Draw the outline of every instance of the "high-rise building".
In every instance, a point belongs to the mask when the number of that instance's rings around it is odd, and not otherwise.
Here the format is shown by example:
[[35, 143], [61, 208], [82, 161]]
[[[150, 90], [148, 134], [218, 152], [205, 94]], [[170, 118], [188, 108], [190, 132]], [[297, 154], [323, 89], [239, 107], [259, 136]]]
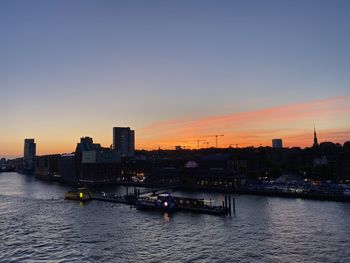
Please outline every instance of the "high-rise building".
[[113, 130], [113, 149], [120, 151], [122, 156], [125, 157], [130, 157], [134, 156], [135, 150], [135, 132], [128, 127], [114, 127]]
[[272, 148], [282, 149], [283, 147], [282, 139], [272, 139]]
[[24, 160], [23, 166], [25, 170], [34, 170], [34, 164], [36, 153], [36, 144], [34, 140], [35, 139], [25, 139], [24, 144], [24, 155], [23, 162]]

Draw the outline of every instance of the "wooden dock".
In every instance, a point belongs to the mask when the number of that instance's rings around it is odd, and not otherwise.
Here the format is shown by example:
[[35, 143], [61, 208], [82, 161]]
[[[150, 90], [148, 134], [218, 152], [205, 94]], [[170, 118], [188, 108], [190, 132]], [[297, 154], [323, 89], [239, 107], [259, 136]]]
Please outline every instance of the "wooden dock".
[[[231, 207], [231, 197], [229, 196], [225, 196], [225, 201], [224, 201], [222, 206], [217, 206], [210, 204], [211, 205], [206, 204], [204, 199], [198, 199], [183, 197], [174, 197], [175, 201], [177, 204], [177, 209], [180, 211], [185, 211], [198, 213], [202, 213], [216, 215], [230, 215], [230, 216], [235, 213], [235, 205]], [[232, 204], [235, 204], [234, 198], [232, 198]]]
[[[225, 196], [225, 200], [223, 201], [222, 206], [209, 205], [206, 203], [204, 199], [199, 199], [184, 197], [176, 197], [170, 196], [176, 205], [174, 211], [183, 211], [188, 212], [201, 213], [224, 216], [231, 215], [235, 213], [235, 199], [230, 196]], [[142, 192], [138, 189], [134, 188], [134, 192], [130, 194], [127, 191], [127, 194], [123, 195], [111, 193], [99, 192], [90, 193], [91, 197], [89, 200], [103, 201], [104, 202], [119, 203], [132, 206], [136, 206], [137, 200], [142, 199], [141, 195], [148, 193], [153, 193], [154, 196], [161, 196], [161, 194], [154, 194], [156, 192], [164, 191], [166, 189], [153, 189], [153, 191], [147, 191]], [[75, 191], [77, 195], [77, 200], [81, 201], [79, 198], [79, 191]]]
[[94, 193], [92, 199], [92, 200], [108, 202], [125, 204], [130, 205], [134, 205], [137, 199], [138, 198], [134, 195], [120, 195], [108, 193], [104, 194], [100, 193]]

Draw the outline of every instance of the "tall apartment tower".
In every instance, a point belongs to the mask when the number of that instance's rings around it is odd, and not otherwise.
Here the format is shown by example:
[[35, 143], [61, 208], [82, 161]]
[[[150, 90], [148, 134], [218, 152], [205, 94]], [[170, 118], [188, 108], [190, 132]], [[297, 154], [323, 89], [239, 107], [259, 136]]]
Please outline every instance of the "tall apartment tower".
[[120, 151], [122, 156], [125, 157], [130, 157], [134, 156], [135, 152], [135, 132], [128, 127], [114, 127], [113, 130], [113, 149]]
[[272, 139], [272, 148], [282, 149], [283, 147], [282, 139]]
[[23, 161], [24, 169], [27, 170], [33, 170], [34, 168], [34, 164], [36, 153], [36, 144], [34, 140], [35, 139], [25, 139], [24, 142], [24, 156]]

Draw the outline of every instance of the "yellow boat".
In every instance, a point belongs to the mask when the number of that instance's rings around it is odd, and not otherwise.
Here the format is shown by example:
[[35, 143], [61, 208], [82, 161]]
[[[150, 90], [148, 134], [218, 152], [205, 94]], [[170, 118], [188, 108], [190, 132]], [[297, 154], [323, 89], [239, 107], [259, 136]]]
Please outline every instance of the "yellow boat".
[[78, 188], [78, 189], [73, 191], [69, 191], [66, 193], [65, 194], [65, 199], [68, 200], [86, 201], [92, 200], [92, 194], [88, 188]]

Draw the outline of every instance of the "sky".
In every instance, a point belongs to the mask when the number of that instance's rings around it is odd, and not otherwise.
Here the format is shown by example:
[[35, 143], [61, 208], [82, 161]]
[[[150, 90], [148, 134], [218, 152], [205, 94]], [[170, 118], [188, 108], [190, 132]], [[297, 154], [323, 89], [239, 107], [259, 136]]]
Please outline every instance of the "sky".
[[136, 131], [136, 148], [141, 149], [173, 148], [176, 144], [197, 148], [197, 140], [205, 140], [200, 147], [215, 146], [215, 134], [225, 135], [218, 138], [218, 147], [271, 145], [271, 138], [282, 138], [285, 146], [307, 147], [313, 143], [313, 129], [315, 124], [320, 141], [332, 141], [342, 143], [350, 139], [350, 15], [350, 1], [297, 0], [293, 1], [208, 1], [204, 0], [152, 1], [113, 1], [101, 0], [47, 1], [1, 0], [0, 8], [0, 156], [9, 158], [23, 156], [23, 138], [35, 138], [39, 155], [55, 153], [73, 152], [80, 137], [89, 136], [96, 142], [108, 147], [112, 142], [112, 127], [129, 126]]

